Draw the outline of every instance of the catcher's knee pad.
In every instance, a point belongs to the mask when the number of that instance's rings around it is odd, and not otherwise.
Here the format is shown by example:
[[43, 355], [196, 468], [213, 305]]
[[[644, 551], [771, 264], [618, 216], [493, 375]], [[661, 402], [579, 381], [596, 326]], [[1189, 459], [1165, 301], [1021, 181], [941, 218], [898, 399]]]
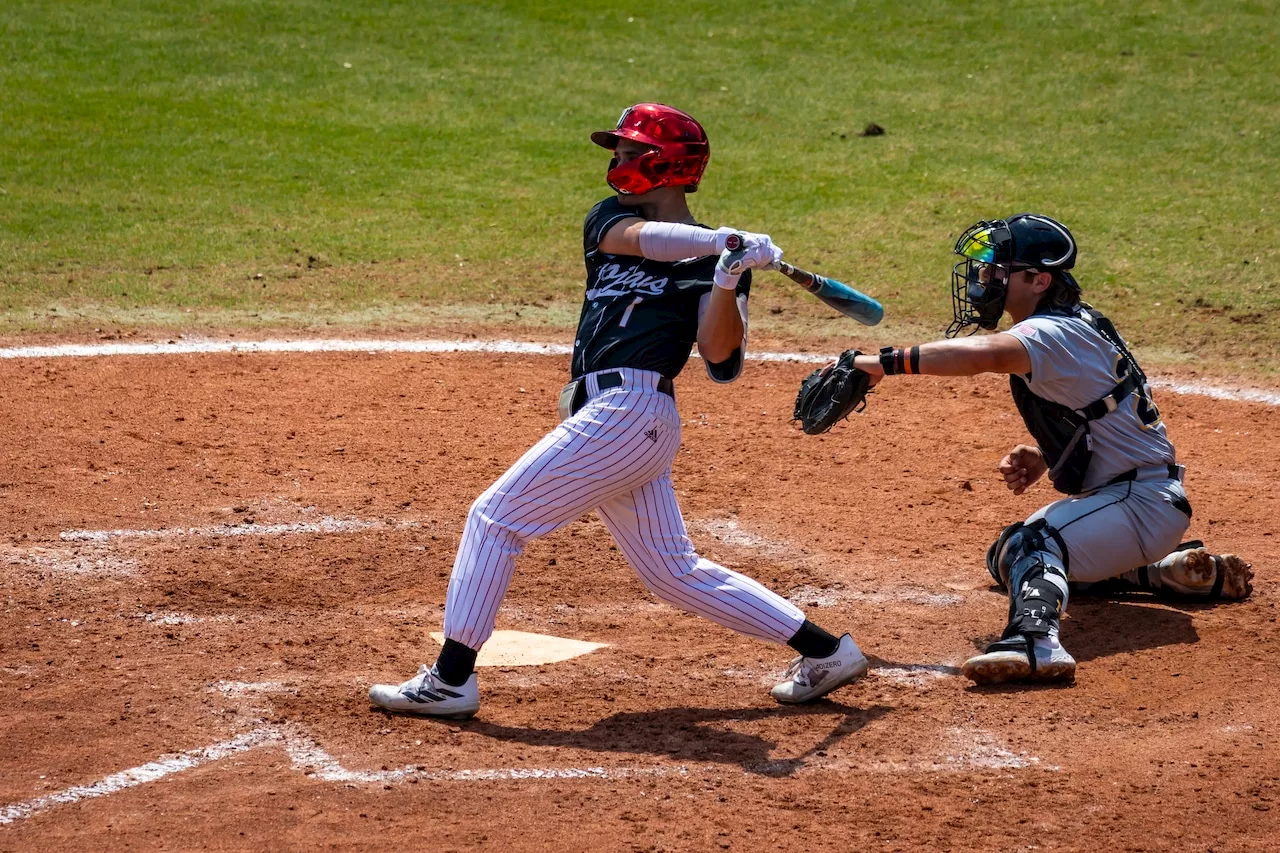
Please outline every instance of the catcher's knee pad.
[[1060, 551], [1064, 575], [1069, 564], [1066, 544], [1057, 530], [1050, 525], [1042, 518], [1030, 524], [1016, 522], [1004, 528], [987, 551], [986, 560], [989, 572], [996, 583], [1007, 590], [1011, 589], [1009, 582], [1012, 567], [1025, 556], [1041, 551], [1052, 552], [1047, 550], [1047, 542], [1052, 541]]
[[1005, 527], [989, 547], [986, 556], [986, 565], [995, 583], [1006, 590], [1008, 586], [1009, 565], [1001, 559], [1008, 540], [1018, 531], [1024, 527], [1024, 522], [1019, 521]]

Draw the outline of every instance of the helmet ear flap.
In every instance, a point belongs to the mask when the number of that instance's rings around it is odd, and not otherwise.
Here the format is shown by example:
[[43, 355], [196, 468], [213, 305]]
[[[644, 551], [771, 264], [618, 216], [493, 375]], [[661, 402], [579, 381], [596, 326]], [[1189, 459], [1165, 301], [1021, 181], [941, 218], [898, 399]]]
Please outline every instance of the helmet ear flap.
[[642, 195], [662, 185], [658, 176], [653, 173], [652, 165], [658, 153], [650, 151], [622, 163], [616, 155], [611, 161], [607, 179], [609, 186], [619, 193], [630, 195]]

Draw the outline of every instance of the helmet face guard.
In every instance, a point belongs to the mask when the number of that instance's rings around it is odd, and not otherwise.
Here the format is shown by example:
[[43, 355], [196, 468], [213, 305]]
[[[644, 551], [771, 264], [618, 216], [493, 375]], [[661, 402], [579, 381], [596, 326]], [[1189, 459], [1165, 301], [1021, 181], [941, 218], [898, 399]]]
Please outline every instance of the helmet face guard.
[[709, 161], [709, 144], [705, 131], [697, 121], [684, 112], [663, 104], [644, 103], [635, 105], [624, 111], [614, 130], [593, 132], [590, 139], [599, 146], [615, 150], [620, 139], [627, 139], [649, 147], [648, 151], [623, 163], [616, 156], [611, 160], [606, 178], [611, 188], [620, 194], [639, 195], [664, 186], [684, 186], [687, 192], [695, 192]]
[[946, 338], [953, 338], [966, 328], [973, 327], [968, 334], [973, 334], [979, 329], [994, 330], [1000, 321], [1008, 293], [1009, 278], [1015, 270], [1013, 263], [1013, 237], [1008, 225], [1004, 220], [980, 221], [965, 231], [956, 243], [954, 251], [963, 258], [952, 269], [953, 320], [946, 332]]

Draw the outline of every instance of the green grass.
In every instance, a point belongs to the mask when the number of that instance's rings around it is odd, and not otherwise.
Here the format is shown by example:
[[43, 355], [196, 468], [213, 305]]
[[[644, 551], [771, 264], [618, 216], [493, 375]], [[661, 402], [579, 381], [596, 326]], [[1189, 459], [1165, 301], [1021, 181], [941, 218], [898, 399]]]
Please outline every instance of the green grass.
[[[949, 317], [950, 247], [960, 229], [977, 219], [1036, 209], [1071, 225], [1083, 249], [1078, 271], [1087, 294], [1140, 347], [1177, 362], [1217, 356], [1267, 370], [1280, 337], [1280, 176], [1280, 25], [1273, 4], [1241, 2], [900, 3], [860, 0], [741, 4], [655, 0], [632, 7], [603, 2], [376, 3], [224, 0], [191, 5], [154, 2], [11, 2], [0, 16], [0, 332], [46, 331], [98, 323], [306, 324], [355, 317], [505, 317], [466, 306], [552, 304], [571, 310], [581, 288], [580, 219], [604, 194], [605, 155], [585, 138], [636, 100], [660, 100], [686, 108], [705, 122], [712, 140], [713, 162], [693, 208], [704, 221], [770, 231], [796, 263], [819, 268], [883, 298], [888, 314], [884, 334], [942, 327]], [[776, 280], [777, 315], [767, 311], [756, 326], [795, 332], [820, 323], [822, 309]], [[858, 135], [871, 120], [888, 129], [883, 137]]]

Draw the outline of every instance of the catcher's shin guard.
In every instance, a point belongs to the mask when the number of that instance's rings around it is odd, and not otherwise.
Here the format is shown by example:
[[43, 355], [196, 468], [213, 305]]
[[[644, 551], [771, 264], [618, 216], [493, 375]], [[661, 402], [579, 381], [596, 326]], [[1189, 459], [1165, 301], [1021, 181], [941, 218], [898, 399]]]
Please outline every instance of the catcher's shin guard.
[[1007, 589], [1009, 568], [1008, 562], [1002, 559], [1005, 547], [1011, 537], [1024, 527], [1024, 522], [1018, 521], [1005, 527], [989, 547], [986, 556], [986, 563], [988, 570], [994, 581], [1000, 588]]
[[1047, 552], [1035, 552], [1024, 556], [1012, 565], [1009, 622], [1000, 640], [989, 645], [983, 653], [966, 661], [961, 672], [979, 686], [1018, 681], [1060, 682], [1074, 679], [1075, 661], [1058, 640], [1058, 621], [1068, 599], [1065, 569], [1057, 557]]
[[1009, 620], [1002, 639], [1018, 636], [1046, 636], [1057, 631], [1060, 617], [1067, 605], [1069, 596], [1066, 569], [1056, 557], [1048, 552], [1040, 551], [1024, 556], [1013, 565], [1010, 577], [1010, 599]]

